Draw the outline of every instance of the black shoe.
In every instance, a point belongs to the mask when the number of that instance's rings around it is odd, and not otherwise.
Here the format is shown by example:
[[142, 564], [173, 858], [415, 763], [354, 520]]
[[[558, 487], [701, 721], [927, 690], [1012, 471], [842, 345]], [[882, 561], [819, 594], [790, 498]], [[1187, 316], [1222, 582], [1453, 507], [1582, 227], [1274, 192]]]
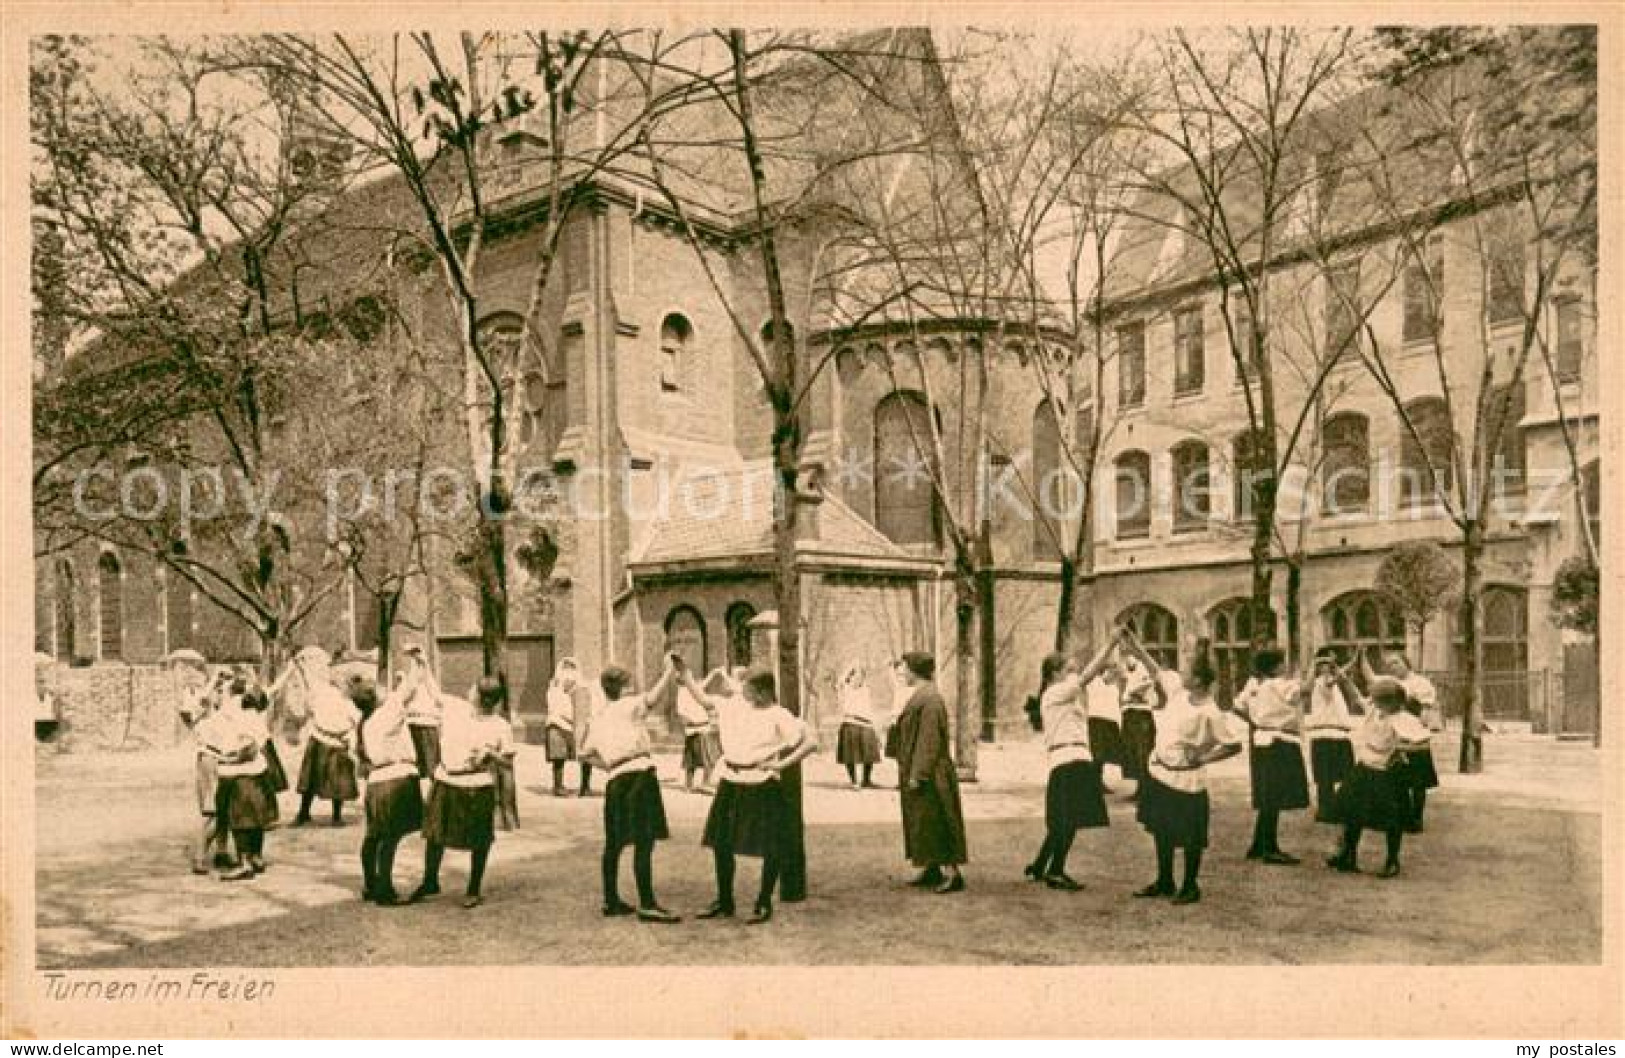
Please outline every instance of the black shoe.
[[471, 910], [478, 907], [484, 902], [481, 894], [466, 894], [461, 905], [465, 909]]
[[1133, 897], [1146, 899], [1171, 897], [1175, 895], [1174, 887], [1159, 882], [1155, 882], [1134, 892]]
[[566, 798], [572, 796], [572, 794], [564, 789], [556, 786], [552, 791], [552, 796], [556, 798]]
[[1262, 857], [1262, 862], [1268, 865], [1295, 866], [1302, 862], [1299, 858], [1280, 851], [1266, 852]]
[[938, 894], [949, 894], [965, 891], [966, 883], [962, 873], [955, 873], [954, 875], [935, 887], [934, 892]]
[[1064, 873], [1057, 873], [1046, 876], [1044, 882], [1048, 888], [1063, 891], [1075, 892], [1083, 889], [1082, 885]]
[[1023, 872], [1026, 878], [1032, 881], [1040, 881], [1044, 879], [1044, 873], [1037, 864], [1030, 864], [1024, 868]]
[[1181, 888], [1173, 898], [1172, 903], [1179, 905], [1193, 904], [1201, 900], [1201, 891], [1197, 885], [1189, 885]]
[[233, 868], [239, 865], [239, 861], [226, 853], [216, 853], [212, 858], [212, 864], [214, 868], [221, 869]]
[[942, 883], [944, 876], [940, 869], [933, 867], [924, 870], [908, 884], [914, 887], [925, 888], [934, 887]]
[[1332, 869], [1341, 873], [1359, 873], [1359, 868], [1355, 862], [1342, 855], [1334, 855], [1326, 860], [1327, 866]]
[[417, 903], [441, 893], [438, 883], [424, 883], [415, 888], [408, 898], [409, 903]]
[[1256, 847], [1251, 847], [1246, 854], [1245, 859], [1251, 861], [1261, 860], [1265, 858], [1265, 853]]
[[715, 902], [695, 917], [700, 920], [705, 920], [734, 917], [735, 908], [730, 904]]
[[1424, 829], [1423, 824], [1419, 822], [1415, 822], [1406, 825], [1405, 832], [1409, 834], [1418, 834], [1423, 833]]
[[246, 863], [234, 869], [221, 874], [219, 876], [221, 880], [231, 881], [252, 879], [256, 875], [252, 868]]
[[636, 914], [639, 921], [664, 924], [673, 924], [681, 922], [681, 917], [656, 905], [637, 909]]
[[606, 903], [601, 909], [604, 917], [620, 917], [635, 914], [637, 909], [630, 904], [618, 900], [611, 903]]
[[393, 889], [373, 894], [371, 901], [380, 907], [391, 907], [404, 906], [406, 902]]
[[1378, 873], [1377, 877], [1385, 879], [1396, 877], [1400, 874], [1400, 867], [1398, 863], [1391, 862], [1384, 865]]
[[290, 824], [291, 827], [302, 827], [311, 824], [312, 820], [310, 816], [305, 815], [301, 815], [292, 820]]
[[747, 920], [747, 925], [753, 925], [762, 924], [770, 921], [773, 915], [773, 910], [771, 904], [758, 904], [753, 910], [752, 914]]

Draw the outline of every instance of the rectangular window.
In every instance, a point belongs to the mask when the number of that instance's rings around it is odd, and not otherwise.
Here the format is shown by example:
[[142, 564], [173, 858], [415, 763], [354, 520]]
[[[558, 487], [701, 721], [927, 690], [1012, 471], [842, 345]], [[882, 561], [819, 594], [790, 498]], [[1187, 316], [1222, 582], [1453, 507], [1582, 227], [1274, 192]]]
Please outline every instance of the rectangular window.
[[1443, 302], [1443, 250], [1437, 245], [1428, 247], [1425, 264], [1414, 256], [1405, 269], [1403, 293], [1404, 299], [1403, 340], [1408, 341], [1426, 340], [1433, 337], [1441, 324], [1439, 309]]
[[1123, 407], [1137, 407], [1143, 405], [1146, 393], [1145, 354], [1145, 328], [1143, 323], [1134, 323], [1117, 328], [1119, 391], [1119, 404]]
[[1521, 321], [1524, 315], [1523, 302], [1525, 282], [1525, 254], [1523, 245], [1516, 240], [1502, 239], [1491, 251], [1486, 298], [1486, 309], [1490, 323], [1497, 324]]
[[1239, 360], [1232, 359], [1237, 365], [1238, 374], [1236, 380], [1238, 385], [1249, 385], [1257, 376], [1259, 352], [1254, 346], [1255, 337], [1253, 319], [1250, 309], [1245, 302], [1237, 302], [1232, 310], [1233, 332], [1236, 351], [1240, 354]]
[[1363, 314], [1359, 305], [1359, 262], [1335, 266], [1328, 274], [1325, 313], [1325, 329], [1328, 355], [1336, 357], [1351, 353], [1356, 349]]
[[1576, 298], [1568, 298], [1557, 303], [1556, 308], [1557, 345], [1555, 367], [1558, 381], [1565, 382], [1578, 381], [1582, 375], [1583, 349], [1581, 302]]
[[1179, 311], [1174, 316], [1175, 340], [1175, 395], [1183, 395], [1197, 393], [1203, 389], [1205, 374], [1204, 321], [1202, 308], [1198, 307]]

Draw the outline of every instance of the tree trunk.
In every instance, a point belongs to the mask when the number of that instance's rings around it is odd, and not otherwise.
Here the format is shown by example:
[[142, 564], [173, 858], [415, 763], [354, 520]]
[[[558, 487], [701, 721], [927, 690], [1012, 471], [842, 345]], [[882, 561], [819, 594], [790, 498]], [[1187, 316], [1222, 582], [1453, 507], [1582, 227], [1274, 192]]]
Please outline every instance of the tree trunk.
[[978, 730], [975, 719], [977, 696], [977, 651], [976, 632], [978, 609], [978, 592], [975, 576], [962, 572], [955, 575], [956, 672], [955, 677], [956, 695], [954, 709], [955, 758], [961, 781], [974, 782], [976, 778], [978, 747]]
[[1300, 560], [1288, 561], [1284, 618], [1289, 670], [1296, 671], [1299, 667], [1302, 654], [1301, 627], [1301, 611], [1302, 565]]
[[978, 544], [978, 565], [977, 588], [979, 645], [978, 656], [978, 684], [981, 720], [979, 738], [985, 742], [993, 742], [996, 737], [997, 715], [997, 667], [996, 587], [991, 546], [991, 528], [984, 520]]
[[389, 592], [380, 596], [376, 630], [378, 657], [376, 669], [376, 680], [380, 695], [387, 693], [390, 686], [392, 642], [392, 632], [402, 597], [402, 592]]
[[1055, 635], [1053, 641], [1053, 651], [1062, 652], [1067, 650], [1071, 643], [1075, 618], [1074, 609], [1074, 598], [1076, 594], [1076, 565], [1070, 556], [1063, 556], [1061, 561], [1059, 594]]
[[[774, 454], [776, 477], [774, 532], [775, 601], [779, 617], [778, 642], [778, 688], [781, 704], [794, 715], [801, 716], [802, 664], [800, 635], [802, 603], [796, 544], [799, 513], [799, 485], [800, 433], [792, 411], [776, 413], [783, 422], [775, 430]], [[802, 768], [798, 764], [784, 770], [781, 780], [789, 806], [787, 845], [781, 871], [780, 896], [786, 903], [804, 900], [807, 894], [807, 876], [802, 799]]]
[[505, 655], [508, 636], [508, 599], [506, 563], [505, 503], [496, 497], [501, 494], [495, 488], [488, 500], [489, 510], [483, 507], [477, 532], [475, 567], [479, 604], [483, 675], [496, 678], [506, 686]]
[[1482, 648], [1479, 601], [1482, 577], [1481, 562], [1484, 545], [1482, 523], [1472, 519], [1464, 527], [1462, 554], [1463, 569], [1461, 611], [1460, 619], [1463, 632], [1464, 692], [1459, 770], [1463, 775], [1483, 771], [1483, 751], [1481, 734], [1482, 668]]

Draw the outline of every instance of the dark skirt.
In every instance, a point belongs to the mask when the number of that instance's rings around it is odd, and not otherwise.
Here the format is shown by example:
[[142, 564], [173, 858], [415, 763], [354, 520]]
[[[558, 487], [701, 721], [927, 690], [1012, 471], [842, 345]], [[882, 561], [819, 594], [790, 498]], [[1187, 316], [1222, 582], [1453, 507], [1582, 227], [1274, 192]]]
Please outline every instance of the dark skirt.
[[396, 839], [424, 828], [424, 805], [418, 776], [406, 776], [380, 782], [368, 781], [364, 798], [367, 835], [383, 839]]
[[1120, 762], [1125, 778], [1144, 781], [1148, 776], [1148, 761], [1155, 746], [1156, 736], [1155, 718], [1150, 711], [1139, 709], [1123, 710], [1121, 728], [1122, 755]]
[[574, 760], [577, 754], [573, 732], [564, 731], [554, 726], [547, 726], [546, 731], [546, 759], [551, 762], [557, 762]]
[[665, 840], [670, 836], [661, 790], [656, 772], [652, 768], [628, 773], [612, 778], [606, 786], [604, 809], [605, 844], [607, 849], [618, 850], [626, 846]]
[[741, 784], [725, 779], [720, 782], [705, 824], [702, 840], [703, 846], [744, 856], [761, 857], [780, 854], [785, 846], [788, 807], [782, 785], [777, 779], [755, 784]]
[[1346, 778], [1353, 767], [1354, 761], [1351, 744], [1348, 739], [1311, 739], [1311, 770], [1314, 783], [1318, 786], [1335, 786]]
[[1422, 750], [1406, 751], [1400, 754], [1395, 766], [1404, 783], [1413, 789], [1426, 790], [1439, 787], [1439, 780], [1431, 748]]
[[408, 724], [408, 730], [413, 743], [416, 762], [419, 775], [425, 777], [433, 777], [441, 762], [440, 739], [440, 728], [432, 725], [416, 725]]
[[314, 795], [317, 799], [343, 802], [357, 799], [359, 794], [354, 761], [346, 751], [311, 738], [307, 744], [297, 784], [299, 793]]
[[278, 809], [274, 794], [270, 790], [262, 775], [221, 778], [217, 811], [230, 830], [264, 830], [278, 819]]
[[263, 780], [273, 795], [289, 789], [289, 781], [274, 739], [267, 739], [263, 745], [262, 750], [266, 764]]
[[720, 741], [714, 729], [707, 729], [701, 732], [685, 735], [682, 759], [682, 767], [685, 772], [697, 770], [711, 771], [721, 757]]
[[422, 829], [425, 841], [445, 847], [470, 850], [489, 847], [495, 839], [494, 821], [496, 804], [495, 786], [461, 787], [436, 780], [432, 787], [425, 813]]
[[1095, 761], [1102, 766], [1109, 764], [1122, 764], [1124, 755], [1122, 731], [1119, 722], [1104, 718], [1090, 717], [1086, 720], [1091, 753]]
[[1046, 789], [1045, 810], [1046, 829], [1050, 832], [1070, 832], [1082, 828], [1108, 827], [1109, 821], [1100, 775], [1100, 766], [1092, 761], [1073, 761], [1060, 764], [1050, 770]]
[[858, 723], [843, 723], [839, 727], [837, 741], [837, 762], [842, 765], [873, 765], [879, 763], [881, 756], [881, 746], [879, 738], [871, 726]]
[[1253, 807], [1260, 811], [1290, 811], [1308, 808], [1310, 804], [1308, 781], [1300, 744], [1278, 739], [1269, 746], [1254, 746], [1249, 755], [1252, 778]]
[[1191, 793], [1175, 790], [1149, 775], [1141, 789], [1137, 804], [1136, 819], [1154, 836], [1168, 841], [1177, 848], [1202, 849], [1208, 845], [1211, 810], [1210, 799], [1206, 790]]
[[1357, 764], [1339, 787], [1337, 795], [1337, 810], [1339, 817], [1345, 824], [1368, 829], [1387, 831], [1402, 826], [1405, 819], [1403, 779], [1395, 768], [1380, 770]]

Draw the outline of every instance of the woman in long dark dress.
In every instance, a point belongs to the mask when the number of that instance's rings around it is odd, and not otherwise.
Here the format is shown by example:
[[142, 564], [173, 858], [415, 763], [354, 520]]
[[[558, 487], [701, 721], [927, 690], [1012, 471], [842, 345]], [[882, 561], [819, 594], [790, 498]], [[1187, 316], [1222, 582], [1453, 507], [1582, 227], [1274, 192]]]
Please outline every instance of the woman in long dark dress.
[[922, 872], [911, 884], [944, 893], [964, 891], [965, 879], [959, 868], [968, 860], [966, 834], [955, 766], [950, 750], [951, 743], [945, 703], [933, 683], [935, 658], [922, 653], [904, 654], [904, 680], [912, 691], [907, 705], [896, 721], [900, 795], [906, 856]]

